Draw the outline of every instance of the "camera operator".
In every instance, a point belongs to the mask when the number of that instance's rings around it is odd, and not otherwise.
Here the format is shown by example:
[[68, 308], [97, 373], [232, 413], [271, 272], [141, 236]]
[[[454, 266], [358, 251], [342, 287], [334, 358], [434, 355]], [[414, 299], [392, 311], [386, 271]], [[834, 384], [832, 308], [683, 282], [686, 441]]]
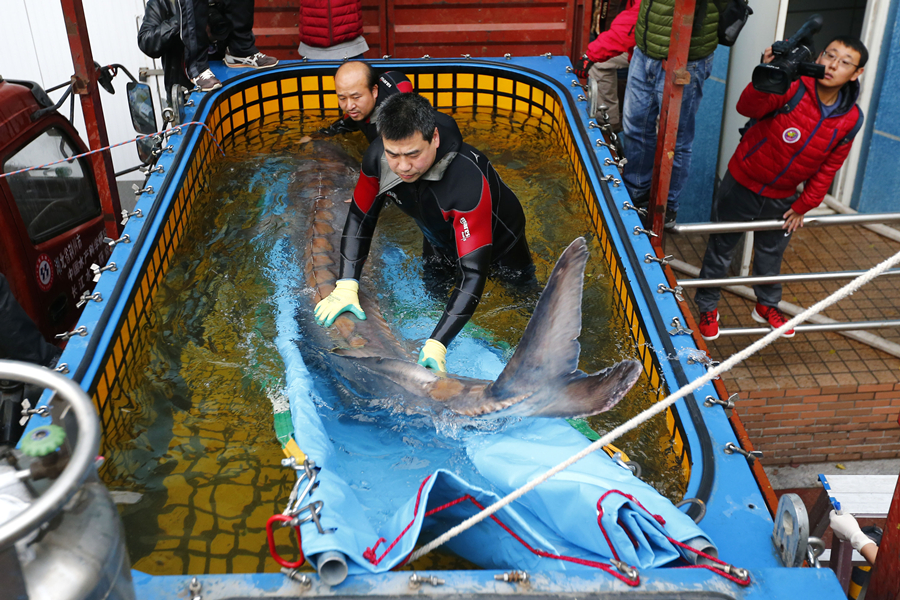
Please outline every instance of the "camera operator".
[[[858, 81], [869, 54], [859, 39], [841, 35], [832, 40], [815, 61], [826, 68], [821, 80], [802, 75], [782, 95], [761, 92], [748, 84], [736, 106], [738, 112], [751, 119], [718, 190], [712, 211], [713, 222], [737, 222], [785, 218], [783, 231], [757, 231], [754, 237], [753, 276], [779, 275], [783, 256], [792, 233], [803, 225], [804, 214], [821, 203], [834, 178], [849, 153], [853, 138], [863, 123], [863, 113], [856, 104], [860, 87]], [[742, 232], [710, 235], [700, 274], [701, 278], [724, 278]], [[781, 284], [754, 285], [757, 301], [752, 317], [775, 328], [787, 321], [777, 307], [781, 299]], [[700, 314], [700, 331], [705, 340], [714, 340], [719, 334], [717, 305], [720, 295], [720, 288], [699, 288], [695, 296]], [[764, 63], [773, 60], [772, 51], [769, 47], [764, 54]], [[783, 337], [793, 337], [794, 331], [789, 329]], [[805, 186], [800, 194], [796, 190], [801, 182]]]

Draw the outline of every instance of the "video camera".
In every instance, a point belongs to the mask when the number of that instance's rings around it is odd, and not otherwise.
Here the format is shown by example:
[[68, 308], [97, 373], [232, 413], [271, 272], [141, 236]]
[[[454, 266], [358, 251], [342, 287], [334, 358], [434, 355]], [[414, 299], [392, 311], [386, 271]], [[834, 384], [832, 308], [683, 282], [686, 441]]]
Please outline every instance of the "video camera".
[[825, 76], [825, 66], [811, 62], [815, 54], [812, 38], [822, 27], [823, 18], [817, 14], [812, 16], [788, 39], [773, 43], [772, 51], [775, 56], [771, 63], [762, 63], [755, 67], [752, 74], [752, 83], [755, 89], [761, 92], [783, 95], [787, 93], [792, 82], [803, 76], [807, 76], [819, 79]]

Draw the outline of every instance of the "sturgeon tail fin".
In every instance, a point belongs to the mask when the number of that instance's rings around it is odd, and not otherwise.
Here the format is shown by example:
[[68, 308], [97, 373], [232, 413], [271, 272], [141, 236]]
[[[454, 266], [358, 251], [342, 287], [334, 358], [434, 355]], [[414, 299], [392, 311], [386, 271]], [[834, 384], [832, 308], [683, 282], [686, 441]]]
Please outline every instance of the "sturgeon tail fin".
[[635, 361], [623, 361], [612, 367], [591, 375], [586, 374], [578, 369], [582, 315], [581, 309], [584, 272], [588, 254], [585, 239], [580, 237], [571, 243], [558, 260], [515, 352], [498, 379], [490, 386], [489, 395], [494, 401], [504, 404], [514, 397], [522, 399], [503, 412], [509, 414], [554, 417], [577, 417], [593, 415], [608, 410], [617, 404], [638, 379], [642, 367]]

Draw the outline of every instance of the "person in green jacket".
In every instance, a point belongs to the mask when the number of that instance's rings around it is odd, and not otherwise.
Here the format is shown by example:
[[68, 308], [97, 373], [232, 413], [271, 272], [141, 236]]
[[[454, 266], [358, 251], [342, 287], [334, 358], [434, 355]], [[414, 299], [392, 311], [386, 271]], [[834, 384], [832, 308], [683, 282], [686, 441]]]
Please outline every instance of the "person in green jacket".
[[[657, 121], [662, 101], [665, 78], [664, 60], [668, 55], [674, 11], [676, 0], [642, 0], [635, 31], [636, 46], [630, 65], [623, 107], [623, 142], [627, 160], [623, 172], [624, 183], [636, 206], [646, 206], [649, 202], [657, 136]], [[724, 8], [725, 0], [697, 0], [687, 66], [691, 81], [683, 88], [681, 111], [675, 148], [673, 169], [667, 201], [666, 227], [674, 226], [679, 203], [679, 196], [689, 176], [696, 115], [702, 96], [702, 88], [711, 71], [714, 52], [718, 43], [718, 24], [720, 11]]]

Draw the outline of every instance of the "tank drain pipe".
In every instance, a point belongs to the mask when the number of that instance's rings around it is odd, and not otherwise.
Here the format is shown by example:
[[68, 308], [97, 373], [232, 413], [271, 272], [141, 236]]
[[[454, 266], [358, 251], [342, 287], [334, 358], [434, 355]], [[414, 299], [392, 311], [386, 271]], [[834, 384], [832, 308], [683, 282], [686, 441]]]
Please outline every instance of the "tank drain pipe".
[[316, 567], [318, 575], [321, 581], [327, 585], [332, 586], [337, 586], [345, 580], [348, 574], [348, 569], [346, 559], [343, 553], [336, 551], [326, 551], [316, 557]]
[[[845, 330], [833, 332], [863, 343], [896, 357], [900, 358], [900, 345], [864, 331]], [[668, 264], [675, 270], [699, 278], [700, 268], [680, 260], [673, 259]], [[756, 295], [752, 288], [740, 285], [733, 285], [722, 288], [748, 300], [756, 300]], [[778, 305], [781, 311], [795, 317], [806, 309], [782, 300]], [[817, 314], [809, 317], [807, 322], [821, 324], [838, 323], [838, 321]], [[900, 242], [900, 232], [894, 231], [898, 236]], [[889, 228], [879, 225], [877, 227]]]

